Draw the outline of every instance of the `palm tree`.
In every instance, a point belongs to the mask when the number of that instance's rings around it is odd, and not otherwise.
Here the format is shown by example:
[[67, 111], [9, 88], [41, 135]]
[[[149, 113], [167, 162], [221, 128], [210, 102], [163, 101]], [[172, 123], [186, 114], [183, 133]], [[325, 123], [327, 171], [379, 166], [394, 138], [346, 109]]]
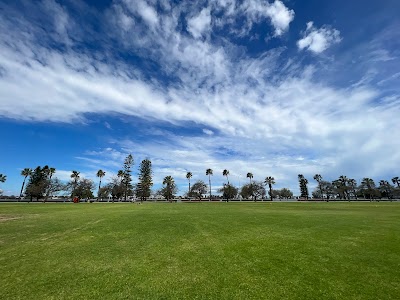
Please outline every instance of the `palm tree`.
[[354, 179], [348, 179], [349, 188], [351, 188], [351, 190], [356, 200], [357, 200], [357, 194], [356, 190], [357, 186], [357, 181]]
[[365, 188], [367, 189], [370, 200], [371, 198], [371, 194], [373, 193], [373, 189], [375, 189], [375, 183], [373, 179], [369, 178], [363, 178], [361, 182], [361, 186], [363, 189], [364, 199], [365, 197], [365, 191], [364, 193]]
[[246, 177], [249, 178], [250, 182], [250, 187], [252, 199], [253, 199], [253, 195], [252, 182], [253, 174], [251, 173], [247, 173]]
[[225, 169], [223, 171], [223, 176], [226, 176], [228, 184], [229, 186], [229, 180], [228, 176], [229, 174], [229, 170]]
[[117, 175], [117, 176], [120, 180], [122, 182], [124, 175], [124, 171], [122, 170], [118, 170]]
[[32, 173], [32, 169], [30, 168], [25, 168], [21, 171], [21, 175], [25, 177], [24, 178], [20, 193], [20, 197], [24, 196], [23, 195], [23, 191], [27, 177], [31, 175]]
[[172, 199], [174, 195], [174, 192], [175, 182], [172, 176], [166, 176], [163, 180], [163, 185], [165, 185], [165, 191], [164, 195], [166, 199], [170, 202], [172, 202]]
[[348, 199], [349, 201], [350, 199], [350, 198], [348, 194], [347, 187], [346, 183], [347, 185], [348, 180], [347, 176], [341, 175], [338, 180], [342, 186], [343, 187], [343, 191], [344, 197]]
[[270, 199], [271, 201], [273, 200], [272, 189], [272, 185], [275, 184], [275, 180], [274, 177], [268, 176], [270, 177], [266, 177], [264, 183], [269, 186]]
[[187, 172], [186, 177], [188, 180], [189, 185], [188, 186], [188, 198], [190, 194], [190, 180], [192, 177], [192, 173], [191, 172]]
[[392, 178], [392, 180], [393, 184], [397, 184], [397, 187], [400, 188], [400, 181], [399, 177], [396, 177]]
[[4, 183], [6, 180], [7, 176], [2, 174], [0, 174], [0, 182]]
[[98, 194], [98, 201], [99, 199], [101, 185], [101, 181], [104, 176], [105, 176], [106, 172], [102, 171], [104, 170], [99, 169], [96, 174], [97, 178], [98, 176], [100, 180], [99, 179]]
[[50, 167], [48, 171], [49, 180], [50, 179], [52, 179], [52, 176], [55, 174], [56, 170], [55, 168], [51, 167]]
[[70, 176], [73, 180], [73, 191], [72, 196], [74, 196], [76, 187], [79, 179], [80, 178], [79, 173], [80, 175], [80, 172], [73, 170], [71, 175]]
[[319, 183], [318, 184], [322, 200], [324, 198], [323, 195], [322, 186], [321, 181], [322, 183], [322, 176], [319, 174], [315, 174], [313, 178], [315, 180]]
[[206, 175], [208, 175], [209, 177], [209, 184], [210, 198], [210, 202], [211, 200], [211, 181], [210, 177], [212, 174], [213, 176], [213, 170], [209, 168], [209, 169], [206, 170]]

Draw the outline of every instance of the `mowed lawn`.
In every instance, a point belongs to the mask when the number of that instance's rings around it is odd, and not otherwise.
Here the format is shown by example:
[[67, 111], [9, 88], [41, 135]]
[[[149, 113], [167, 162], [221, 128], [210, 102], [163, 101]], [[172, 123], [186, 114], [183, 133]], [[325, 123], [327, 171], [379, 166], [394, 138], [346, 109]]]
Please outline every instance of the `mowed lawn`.
[[0, 204], [0, 299], [400, 299], [400, 203], [369, 203], [204, 203], [142, 204], [42, 204]]

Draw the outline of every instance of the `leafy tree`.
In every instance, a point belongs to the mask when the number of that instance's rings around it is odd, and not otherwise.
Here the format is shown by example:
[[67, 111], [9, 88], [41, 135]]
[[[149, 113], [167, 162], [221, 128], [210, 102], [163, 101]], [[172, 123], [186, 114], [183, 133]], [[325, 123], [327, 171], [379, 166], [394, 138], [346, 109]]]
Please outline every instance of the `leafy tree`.
[[31, 175], [25, 191], [26, 195], [30, 197], [31, 201], [34, 197], [38, 200], [42, 198], [45, 194], [48, 186], [47, 167], [40, 168], [42, 167], [38, 166], [33, 171]]
[[31, 175], [32, 173], [32, 169], [30, 168], [25, 168], [21, 171], [21, 175], [25, 177], [24, 178], [20, 193], [20, 197], [24, 196], [23, 195], [23, 191], [27, 177]]
[[256, 181], [248, 184], [246, 184], [241, 188], [240, 193], [241, 197], [247, 199], [251, 197], [256, 201], [265, 197], [266, 193], [266, 191], [262, 182], [258, 182]]
[[323, 199], [323, 193], [324, 195], [322, 188], [321, 181], [322, 183], [322, 176], [319, 174], [315, 174], [313, 178], [315, 180], [318, 182], [319, 192], [321, 199]]
[[134, 162], [133, 157], [130, 153], [125, 159], [123, 167], [123, 180], [122, 180], [124, 187], [124, 200], [127, 201], [127, 197], [131, 195], [132, 195], [132, 191], [133, 187], [131, 181], [132, 183], [131, 172], [131, 168]]
[[301, 174], [299, 174], [298, 177], [300, 189], [300, 197], [304, 198], [309, 199], [309, 193], [307, 183], [308, 185], [308, 180]]
[[152, 175], [152, 164], [150, 160], [149, 159], [145, 159], [141, 162], [139, 170], [139, 180], [137, 185], [136, 186], [136, 195], [142, 200], [140, 201], [146, 200], [146, 198], [150, 197], [151, 193], [151, 187], [153, 186]]
[[80, 172], [73, 170], [71, 175], [70, 176], [73, 181], [72, 197], [73, 199], [76, 195], [75, 194], [75, 190], [77, 186], [79, 178], [80, 178]]
[[192, 178], [192, 174], [191, 172], [187, 172], [186, 177], [188, 180], [188, 185], [189, 183], [188, 190], [188, 198], [190, 195], [191, 188], [190, 185], [190, 179]]
[[229, 200], [234, 198], [237, 196], [238, 192], [238, 188], [230, 184], [224, 184], [222, 188], [217, 191], [223, 194], [223, 198], [225, 198], [228, 203], [229, 201]]
[[178, 189], [172, 176], [166, 176], [163, 180], [163, 186], [160, 192], [169, 202], [172, 202], [172, 200], [175, 196], [178, 191]]
[[94, 196], [92, 190], [94, 190], [96, 186], [95, 187], [95, 183], [92, 180], [86, 179], [83, 178], [78, 181], [76, 187], [75, 185], [74, 195], [80, 199], [87, 199], [94, 198]]
[[266, 177], [264, 181], [265, 185], [268, 185], [269, 187], [269, 192], [271, 202], [273, 200], [272, 189], [272, 185], [275, 184], [275, 180], [274, 177], [268, 176], [270, 177]]
[[393, 184], [397, 184], [397, 187], [400, 188], [400, 181], [399, 177], [393, 177], [392, 180]]
[[199, 180], [195, 182], [190, 191], [190, 194], [193, 195], [201, 200], [202, 196], [202, 195], [207, 193], [207, 185], [201, 180]]
[[286, 188], [282, 188], [279, 192], [281, 198], [282, 197], [284, 199], [289, 199], [293, 198], [293, 194], [290, 190]]
[[106, 172], [102, 171], [104, 170], [99, 169], [96, 174], [96, 175], [99, 179], [98, 192], [98, 199], [100, 199], [100, 195], [101, 183], [103, 177], [105, 176]]
[[229, 186], [229, 177], [228, 179], [229, 174], [229, 170], [225, 169], [223, 171], [223, 176], [226, 176], [228, 184]]
[[[124, 186], [122, 182], [122, 180], [123, 176], [118, 176], [118, 175], [112, 177], [110, 183], [109, 183], [105, 186], [106, 190], [104, 193], [109, 194], [111, 194], [112, 200], [113, 203], [116, 199], [120, 199], [123, 197], [124, 193]], [[120, 171], [123, 173], [123, 172], [121, 169]]]
[[209, 168], [209, 169], [206, 170], [206, 175], [208, 175], [209, 179], [209, 188], [210, 202], [211, 200], [211, 177], [213, 174], [213, 170]]
[[[47, 175], [48, 181], [48, 185], [46, 193], [46, 195], [45, 199], [47, 200], [50, 195], [52, 194], [51, 191], [53, 190], [52, 185], [54, 182], [55, 184], [57, 183], [52, 180], [52, 176], [55, 174], [56, 170], [55, 168], [51, 167], [45, 166], [45, 174]], [[56, 191], [58, 188], [59, 187], [56, 187]]]

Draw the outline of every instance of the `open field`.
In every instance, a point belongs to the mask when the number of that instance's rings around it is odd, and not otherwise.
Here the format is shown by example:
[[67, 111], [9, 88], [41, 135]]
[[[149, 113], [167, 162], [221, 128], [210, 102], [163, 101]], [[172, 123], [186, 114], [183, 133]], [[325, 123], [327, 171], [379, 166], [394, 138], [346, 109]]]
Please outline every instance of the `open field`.
[[0, 204], [0, 299], [234, 299], [400, 299], [400, 203], [220, 203], [164, 204], [86, 204], [21, 204]]

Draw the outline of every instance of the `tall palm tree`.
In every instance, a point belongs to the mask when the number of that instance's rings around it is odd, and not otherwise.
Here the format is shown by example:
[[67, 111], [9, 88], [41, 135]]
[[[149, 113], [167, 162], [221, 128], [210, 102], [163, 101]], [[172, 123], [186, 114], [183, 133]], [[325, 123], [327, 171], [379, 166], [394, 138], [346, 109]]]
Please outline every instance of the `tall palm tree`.
[[252, 182], [253, 174], [251, 173], [247, 173], [246, 177], [250, 179], [250, 185]]
[[356, 200], [357, 200], [357, 194], [356, 190], [357, 186], [357, 181], [354, 179], [348, 179], [349, 188], [350, 188]]
[[272, 185], [275, 184], [275, 180], [274, 177], [268, 176], [270, 177], [266, 177], [264, 183], [269, 186], [270, 199], [271, 201], [273, 200], [272, 189]]
[[399, 177], [395, 176], [397, 177], [392, 178], [392, 180], [393, 184], [397, 184], [397, 187], [400, 188], [400, 181]]
[[206, 170], [206, 175], [208, 175], [209, 179], [209, 186], [210, 198], [210, 202], [211, 200], [211, 181], [210, 176], [213, 175], [213, 170], [209, 168], [209, 169]]
[[318, 184], [322, 200], [324, 197], [323, 198], [322, 183], [322, 176], [319, 174], [315, 174], [313, 178], [315, 180], [319, 183]]
[[229, 180], [228, 176], [229, 174], [229, 170], [225, 169], [223, 171], [223, 176], [226, 176], [228, 184], [229, 186]]
[[190, 180], [192, 177], [192, 173], [191, 172], [187, 172], [186, 177], [188, 180], [189, 185], [188, 186], [188, 198], [190, 194]]
[[350, 199], [349, 194], [348, 196], [347, 184], [348, 180], [347, 176], [341, 175], [338, 180], [338, 183], [339, 181], [341, 185], [342, 185], [345, 198]]
[[25, 177], [24, 178], [20, 193], [20, 197], [24, 196], [23, 195], [23, 191], [27, 177], [31, 175], [32, 173], [32, 169], [30, 168], [25, 168], [21, 171], [21, 175]]
[[98, 199], [99, 197], [101, 185], [101, 181], [104, 176], [105, 176], [106, 172], [102, 171], [104, 170], [99, 169], [96, 174], [97, 177], [99, 177], [98, 195]]
[[252, 200], [254, 198], [253, 195], [252, 182], [253, 174], [249, 172], [250, 173], [247, 173], [246, 177], [249, 178], [250, 182], [250, 187]]
[[56, 170], [54, 167], [50, 167], [48, 170], [48, 173], [49, 179], [52, 179], [52, 176], [55, 174]]
[[73, 170], [71, 175], [70, 176], [73, 180], [73, 191], [72, 196], [76, 195], [75, 194], [75, 192], [78, 181], [80, 177], [80, 175], [79, 177], [80, 172]]

